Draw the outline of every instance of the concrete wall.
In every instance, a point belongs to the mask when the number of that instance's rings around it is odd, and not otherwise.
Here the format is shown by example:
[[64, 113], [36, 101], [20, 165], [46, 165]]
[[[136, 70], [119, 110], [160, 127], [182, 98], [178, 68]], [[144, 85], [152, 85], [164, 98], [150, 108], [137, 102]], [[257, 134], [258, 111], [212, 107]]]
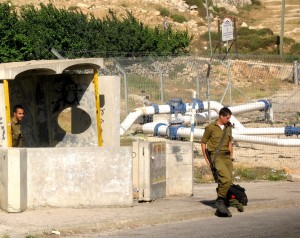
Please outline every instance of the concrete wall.
[[26, 149], [13, 149], [6, 150], [0, 149], [0, 179], [1, 183], [0, 188], [0, 207], [6, 211], [11, 212], [19, 212], [25, 210], [27, 206], [27, 162]]
[[66, 207], [91, 206], [131, 206], [133, 201], [132, 188], [132, 151], [131, 147], [79, 147], [77, 148], [36, 148], [18, 149], [14, 148], [0, 149], [0, 172], [1, 170], [0, 201], [1, 209], [10, 212], [19, 212], [29, 208], [44, 206]]
[[7, 136], [5, 112], [5, 107], [4, 92], [4, 88], [3, 81], [0, 81], [0, 147], [7, 145]]
[[167, 183], [166, 188], [166, 196], [181, 195], [189, 196], [193, 195], [193, 162], [194, 156], [193, 143], [189, 142], [175, 141], [171, 141], [166, 143], [166, 179]]
[[120, 102], [120, 80], [121, 82], [120, 76], [100, 76], [99, 79], [100, 102], [101, 106], [101, 117], [103, 134], [103, 146], [120, 146], [120, 107], [121, 109]]

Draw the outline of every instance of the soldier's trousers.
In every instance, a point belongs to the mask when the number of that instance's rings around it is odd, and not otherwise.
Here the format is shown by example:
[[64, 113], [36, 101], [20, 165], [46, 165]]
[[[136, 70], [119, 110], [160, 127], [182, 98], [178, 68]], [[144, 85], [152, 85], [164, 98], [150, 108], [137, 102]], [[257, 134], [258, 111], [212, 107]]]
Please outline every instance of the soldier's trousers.
[[221, 197], [226, 198], [227, 194], [228, 191], [232, 183], [232, 178], [233, 166], [232, 161], [229, 156], [230, 155], [220, 155], [215, 161], [215, 167], [217, 171], [218, 175], [218, 196]]

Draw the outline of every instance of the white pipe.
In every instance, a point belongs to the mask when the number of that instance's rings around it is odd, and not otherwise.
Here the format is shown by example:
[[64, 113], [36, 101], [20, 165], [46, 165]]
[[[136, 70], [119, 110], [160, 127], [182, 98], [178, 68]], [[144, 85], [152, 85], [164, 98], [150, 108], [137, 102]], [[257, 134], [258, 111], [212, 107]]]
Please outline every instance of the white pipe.
[[[285, 135], [285, 128], [283, 127], [279, 127], [281, 128], [233, 128], [233, 134], [236, 135]], [[161, 122], [151, 122], [153, 123], [148, 123], [143, 126], [143, 131], [149, 134], [153, 133], [154, 131], [155, 126], [159, 123], [163, 123]], [[163, 134], [165, 134], [164, 129], [164, 125], [160, 126], [159, 130], [162, 130]], [[205, 129], [202, 129], [196, 128], [195, 131], [203, 130]], [[188, 135], [184, 133], [186, 132], [183, 132], [182, 136], [186, 136]], [[200, 134], [198, 131], [198, 136], [204, 134], [201, 132]], [[180, 127], [180, 131], [184, 131], [182, 127], [181, 129]], [[190, 130], [189, 128], [185, 128], [185, 129]], [[167, 124], [166, 127], [168, 126]]]
[[234, 137], [235, 142], [236, 141], [252, 143], [277, 146], [295, 147], [299, 147], [300, 145], [300, 140], [298, 139], [285, 139], [271, 138], [254, 136], [236, 135]]
[[240, 128], [236, 129], [236, 134], [243, 135], [284, 135], [285, 133], [285, 128], [283, 127], [279, 127], [281, 128]]
[[143, 110], [140, 108], [139, 108], [134, 111], [128, 114], [128, 115], [122, 123], [121, 122], [120, 129], [120, 135], [124, 135], [124, 134], [131, 126], [136, 120], [138, 118], [142, 115], [143, 115]]
[[[263, 101], [259, 101], [259, 102], [245, 104], [243, 105], [228, 107], [231, 110], [232, 114], [241, 114], [247, 112], [258, 110], [261, 110], [265, 109], [266, 105]], [[211, 112], [211, 119], [215, 119], [219, 116], [217, 112], [219, 112], [223, 105], [218, 102], [212, 101], [210, 107], [212, 107], [210, 108], [216, 112]], [[206, 122], [208, 119], [208, 113], [198, 113], [196, 116], [196, 121], [199, 122]], [[235, 124], [236, 129], [237, 128], [244, 128], [244, 126], [233, 116], [232, 115], [230, 121]], [[191, 123], [191, 120], [190, 115], [185, 115], [183, 116], [184, 120], [184, 124], [186, 124], [186, 125]], [[204, 110], [207, 110], [208, 106], [207, 102], [203, 102], [204, 108]]]
[[[137, 109], [130, 113], [129, 114], [121, 124], [120, 127], [120, 135], [122, 136], [132, 125], [140, 116], [145, 115], [151, 115], [155, 114], [155, 110], [153, 106], [148, 106], [144, 107], [138, 108]], [[162, 113], [166, 114], [170, 113], [170, 106], [168, 105], [158, 105], [159, 113]]]
[[[155, 114], [155, 110], [154, 106], [147, 106], [145, 107], [137, 108], [127, 116], [121, 124], [120, 129], [120, 135], [122, 136], [132, 125], [141, 115], [151, 115]], [[233, 114], [238, 114], [251, 111], [264, 109], [266, 105], [263, 101], [259, 101], [261, 102], [250, 103], [238, 106], [229, 107]], [[210, 106], [213, 111], [210, 112], [211, 119], [214, 119], [218, 118], [218, 114], [219, 110], [224, 106], [217, 101], [211, 101]], [[205, 122], [209, 119], [209, 115], [208, 111], [203, 113], [195, 113], [195, 120], [198, 122]], [[171, 110], [169, 105], [158, 105], [158, 114], [168, 114]], [[235, 128], [245, 128], [232, 114], [230, 121], [235, 124]], [[191, 115], [184, 115], [183, 118], [185, 124], [191, 124]], [[186, 102], [186, 111], [188, 112], [192, 111], [192, 104]], [[208, 110], [208, 102], [203, 102], [204, 110]], [[199, 110], [199, 106], [197, 103], [195, 106], [195, 110]]]
[[[295, 147], [300, 146], [300, 139], [288, 139], [270, 138], [259, 136], [252, 136], [242, 135], [237, 132], [240, 130], [233, 129], [233, 135], [234, 141], [253, 143], [260, 144], [278, 146], [282, 146]], [[177, 129], [177, 135], [180, 137], [189, 137], [190, 135], [191, 129], [192, 128], [182, 127]], [[145, 124], [142, 128], [143, 132], [149, 134], [153, 134], [155, 127], [158, 123], [154, 122], [156, 123], [149, 123]], [[162, 125], [158, 127], [157, 133], [158, 135], [165, 136], [167, 135], [167, 131], [168, 125]], [[194, 138], [202, 138], [202, 137], [204, 133], [204, 129], [195, 128], [194, 133]], [[280, 131], [284, 133], [280, 127], [278, 131], [277, 128], [263, 128], [261, 129], [265, 129], [271, 133], [271, 129], [275, 130], [272, 133], [279, 133]], [[252, 128], [248, 128], [246, 129], [250, 131]], [[256, 130], [260, 129], [262, 128], [253, 128]]]
[[[195, 115], [195, 119], [198, 123], [200, 122], [204, 123], [204, 122], [208, 121], [209, 115], [209, 113], [208, 112], [204, 112], [202, 113], [198, 113]], [[232, 115], [230, 119], [230, 122], [234, 124], [236, 128], [244, 128], [244, 126]], [[183, 118], [184, 124], [186, 125], [190, 124], [190, 116], [184, 115]], [[215, 119], [219, 117], [218, 113], [215, 111], [211, 111], [210, 113], [211, 119]]]

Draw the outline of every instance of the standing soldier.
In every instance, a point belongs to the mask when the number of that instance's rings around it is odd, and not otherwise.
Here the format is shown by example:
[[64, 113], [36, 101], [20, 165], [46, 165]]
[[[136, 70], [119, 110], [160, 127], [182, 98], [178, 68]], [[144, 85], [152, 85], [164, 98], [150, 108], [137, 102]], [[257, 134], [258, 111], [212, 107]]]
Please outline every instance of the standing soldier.
[[12, 142], [12, 147], [23, 147], [23, 136], [21, 130], [21, 124], [20, 124], [24, 117], [24, 109], [22, 105], [16, 105], [14, 108], [13, 112], [14, 114], [12, 118], [11, 119], [11, 124]]
[[201, 145], [203, 154], [206, 161], [212, 168], [215, 172], [214, 176], [217, 183], [218, 183], [217, 194], [217, 199], [215, 204], [219, 215], [224, 216], [230, 217], [232, 216], [225, 204], [226, 197], [229, 189], [232, 183], [232, 178], [233, 166], [232, 162], [233, 156], [233, 149], [232, 144], [233, 140], [232, 135], [232, 130], [230, 120], [232, 113], [229, 108], [223, 107], [219, 112], [219, 118], [205, 128], [204, 134], [202, 138]]

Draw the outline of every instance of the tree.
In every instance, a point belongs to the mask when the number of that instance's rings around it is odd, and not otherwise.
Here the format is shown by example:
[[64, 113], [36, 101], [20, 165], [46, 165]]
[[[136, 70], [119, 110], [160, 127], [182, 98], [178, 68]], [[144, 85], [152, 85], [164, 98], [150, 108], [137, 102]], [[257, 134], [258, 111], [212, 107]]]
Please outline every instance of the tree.
[[161, 29], [158, 27], [150, 28], [137, 20], [129, 11], [125, 17], [119, 19], [114, 12], [110, 10], [108, 15], [103, 19], [98, 19], [92, 15], [85, 15], [81, 12], [55, 8], [52, 4], [45, 5], [41, 3], [39, 9], [31, 5], [26, 5], [22, 7], [18, 15], [7, 3], [0, 3], [0, 32], [1, 36], [0, 53], [0, 62], [19, 61], [24, 61], [34, 59], [51, 59], [55, 57], [50, 51], [52, 47], [65, 53], [67, 58], [73, 58], [78, 56], [78, 52], [85, 53], [79, 57], [87, 56], [90, 57], [102, 57], [109, 56], [112, 52], [127, 55], [135, 55], [147, 53], [166, 54], [171, 54], [185, 52], [191, 41], [187, 31], [174, 31], [170, 25], [168, 29]]

